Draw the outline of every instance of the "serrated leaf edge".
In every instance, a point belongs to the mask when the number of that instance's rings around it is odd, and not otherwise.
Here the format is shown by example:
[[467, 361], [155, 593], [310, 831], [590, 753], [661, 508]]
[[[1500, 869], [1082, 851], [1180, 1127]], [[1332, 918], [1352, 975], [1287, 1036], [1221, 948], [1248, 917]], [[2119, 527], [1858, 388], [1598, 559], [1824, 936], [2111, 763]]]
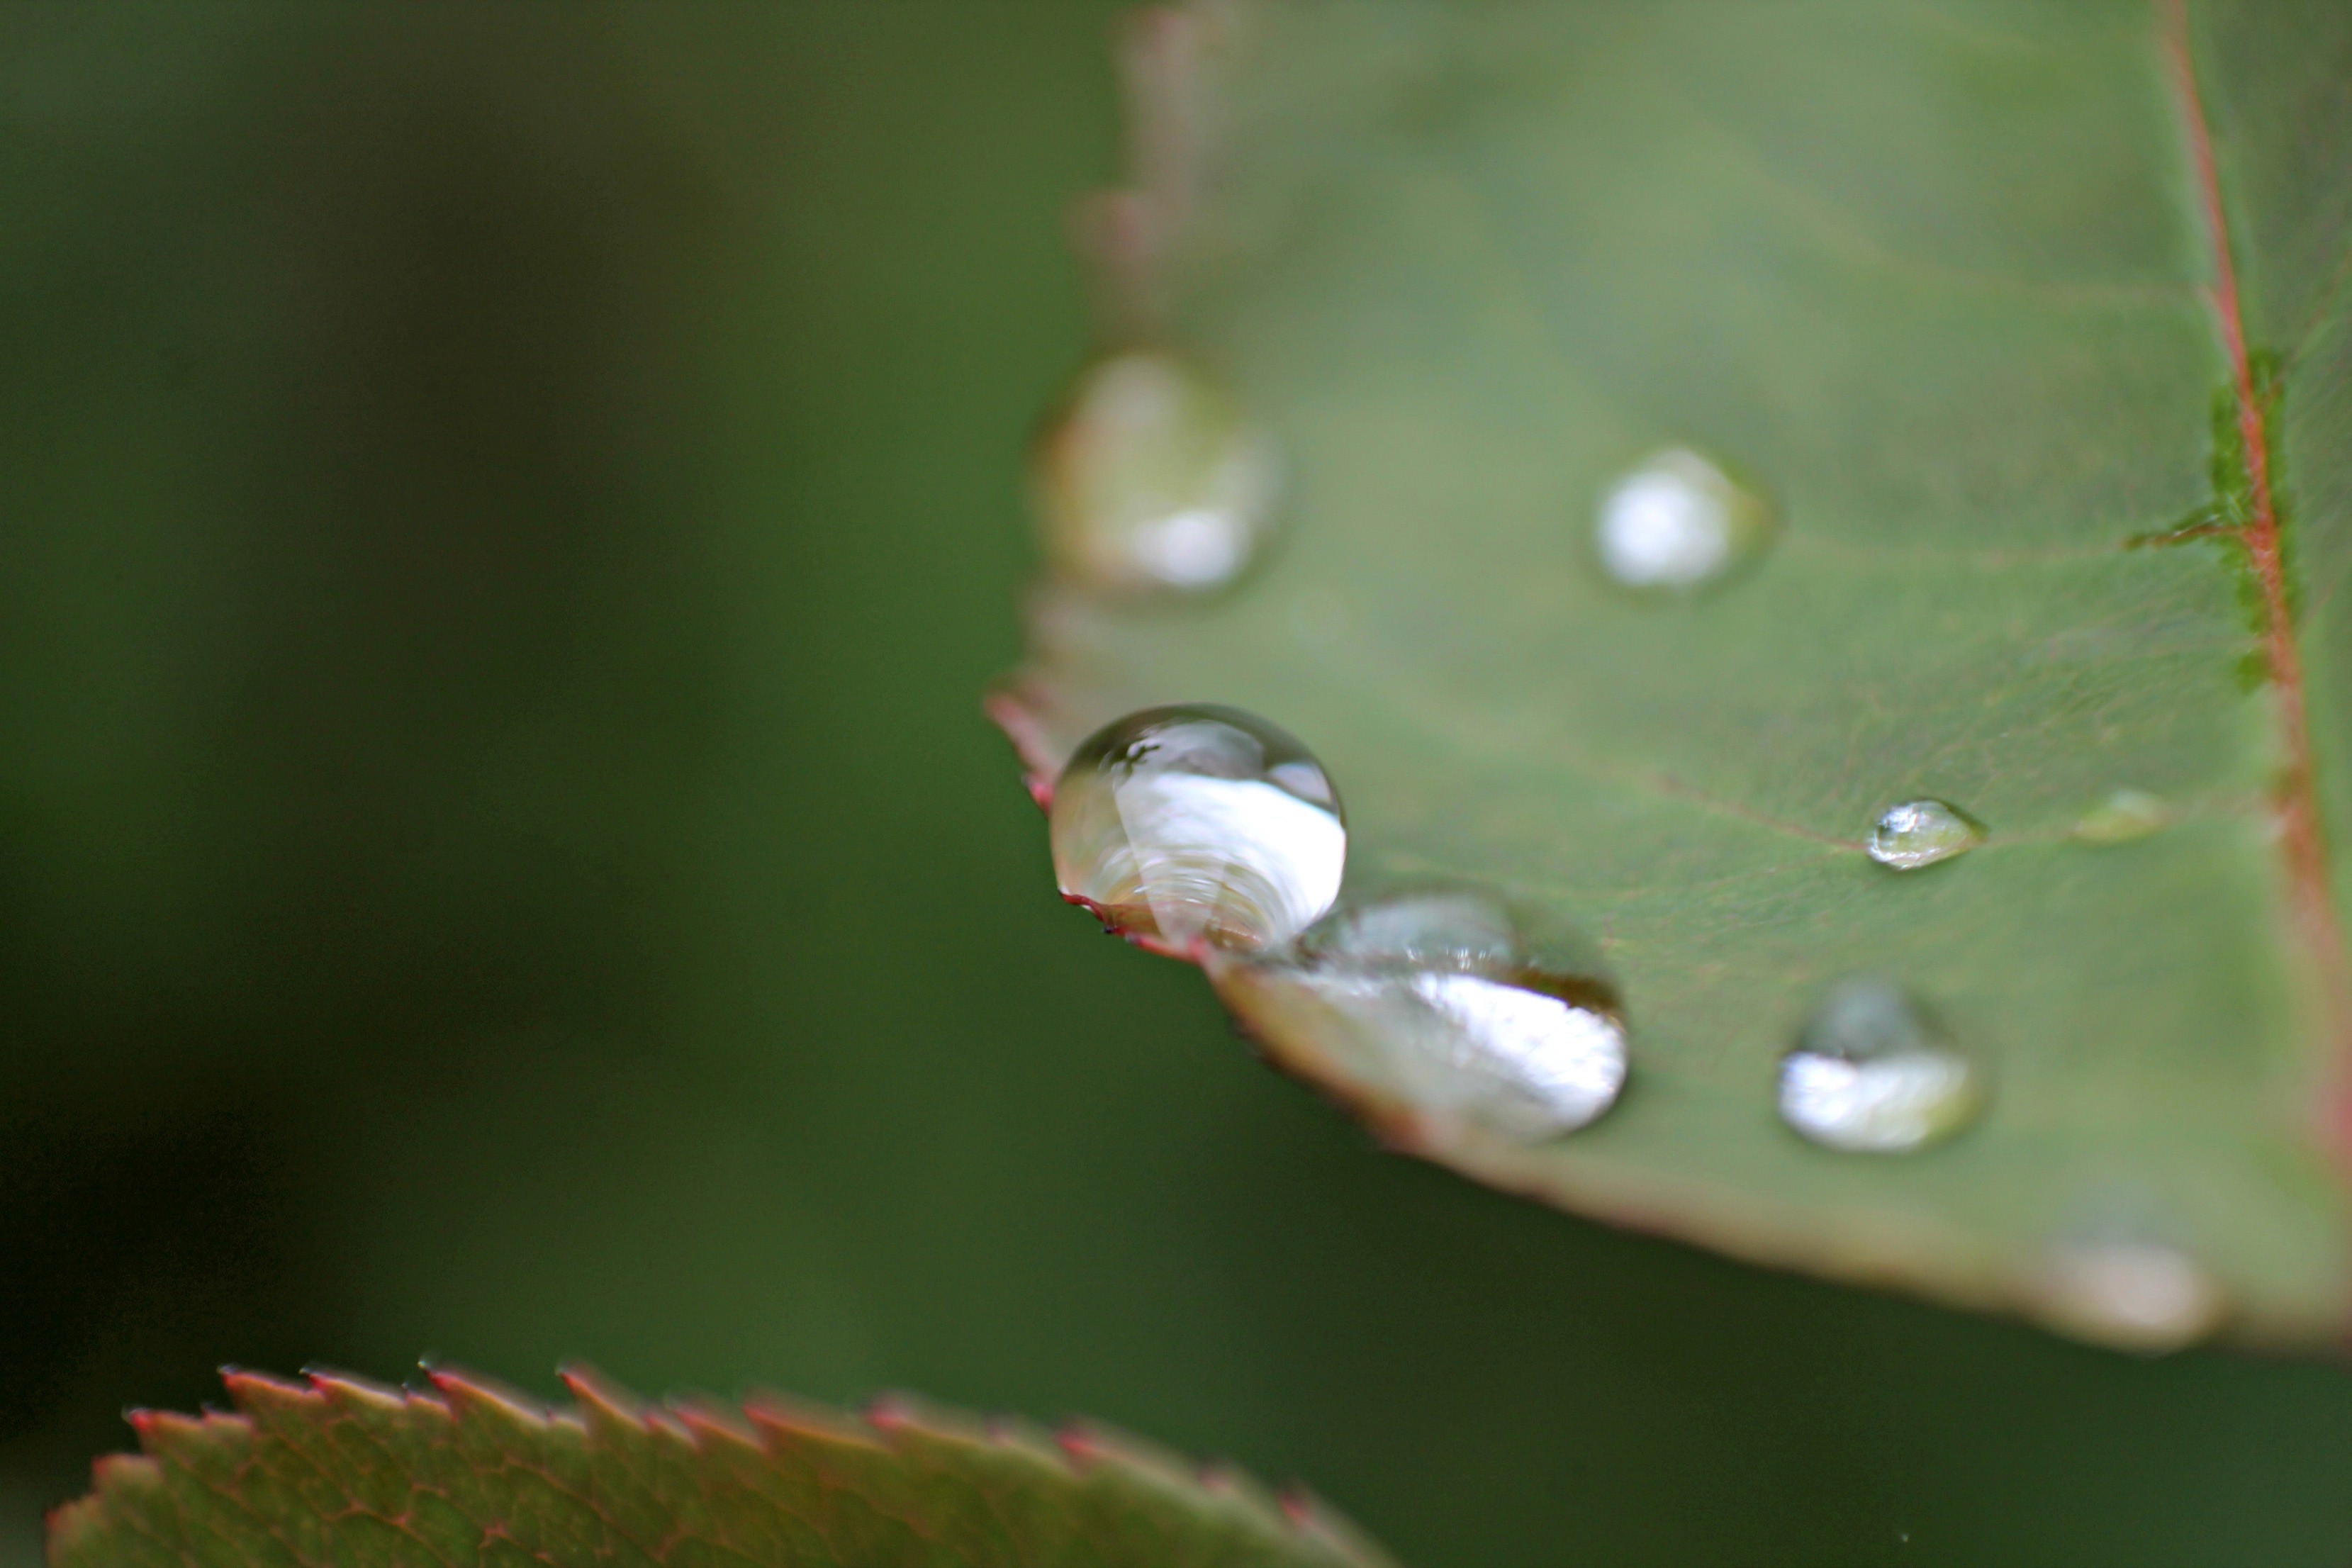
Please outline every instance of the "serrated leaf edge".
[[439, 1366], [425, 1368], [425, 1388], [401, 1388], [325, 1368], [307, 1370], [299, 1380], [232, 1367], [221, 1371], [233, 1408], [194, 1415], [141, 1407], [126, 1413], [142, 1451], [102, 1456], [92, 1463], [92, 1491], [51, 1511], [47, 1521], [51, 1560], [102, 1525], [114, 1500], [161, 1487], [183, 1444], [260, 1440], [263, 1411], [270, 1406], [326, 1417], [340, 1405], [362, 1404], [469, 1425], [524, 1426], [544, 1435], [562, 1429], [587, 1447], [597, 1444], [599, 1428], [620, 1427], [635, 1436], [665, 1435], [697, 1453], [730, 1444], [772, 1455], [792, 1445], [849, 1446], [907, 1458], [924, 1444], [1019, 1452], [1073, 1481], [1103, 1468], [1184, 1501], [1242, 1510], [1270, 1534], [1297, 1540], [1349, 1568], [1396, 1568], [1394, 1562], [1345, 1519], [1301, 1489], [1276, 1496], [1225, 1463], [1195, 1464], [1157, 1446], [1093, 1423], [1071, 1422], [1052, 1434], [1021, 1421], [982, 1418], [903, 1394], [884, 1394], [857, 1415], [782, 1394], [756, 1393], [738, 1406], [696, 1396], [644, 1401], [590, 1367], [567, 1364], [560, 1374], [575, 1403], [552, 1405], [483, 1375]]

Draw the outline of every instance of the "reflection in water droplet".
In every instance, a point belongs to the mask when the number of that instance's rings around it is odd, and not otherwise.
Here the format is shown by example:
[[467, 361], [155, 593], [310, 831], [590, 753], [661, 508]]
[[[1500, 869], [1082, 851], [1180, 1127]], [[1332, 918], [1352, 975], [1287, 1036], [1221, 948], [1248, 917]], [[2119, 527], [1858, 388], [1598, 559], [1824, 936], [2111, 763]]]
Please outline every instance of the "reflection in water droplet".
[[1499, 900], [1481, 892], [1449, 889], [1399, 894], [1343, 909], [1305, 935], [1292, 962], [1269, 974], [1274, 983], [1299, 987], [1340, 1021], [1349, 1046], [1424, 1116], [1472, 1122], [1512, 1139], [1532, 1141], [1572, 1131], [1594, 1121], [1618, 1099], [1627, 1077], [1627, 1038], [1614, 996], [1601, 982], [1570, 972], [1555, 956], [1532, 953], [1517, 920]]
[[2108, 1238], [2071, 1242], [2051, 1251], [2037, 1281], [2035, 1301], [2042, 1317], [2052, 1328], [2118, 1349], [2155, 1354], [2178, 1350], [2210, 1334], [2224, 1315], [2226, 1304], [2219, 1287], [2196, 1263], [2174, 1247], [2149, 1240]]
[[1797, 1045], [1781, 1061], [1778, 1089], [1779, 1112], [1791, 1128], [1814, 1142], [1841, 1152], [1894, 1153], [1916, 1151], [1951, 1134], [1972, 1120], [1982, 1103], [1981, 1075], [1929, 1016], [1898, 986], [1881, 978], [1861, 976], [1832, 986], [1809, 1021]]
[[1197, 939], [1226, 951], [1248, 952], [1286, 941], [1324, 913], [1338, 897], [1347, 839], [1337, 794], [1320, 766], [1293, 737], [1264, 721], [1228, 707], [1181, 706], [1142, 710], [1105, 727], [1077, 749], [1055, 785], [1050, 817], [1053, 855], [1061, 891], [1122, 932], [1182, 948]]
[[1621, 478], [1602, 498], [1596, 516], [1594, 543], [1599, 563], [1609, 577], [1622, 585], [1641, 589], [1691, 591], [1719, 582], [1756, 558], [1771, 540], [1775, 521], [1769, 507], [1695, 451], [1677, 447], [1660, 451]]
[[2074, 826], [2072, 836], [2085, 842], [2103, 845], [2126, 843], [2147, 837], [2169, 825], [2172, 813], [2161, 798], [2137, 789], [2119, 789], [2083, 816]]
[[1890, 805], [1878, 820], [1866, 845], [1866, 852], [1875, 862], [1897, 870], [1915, 869], [1952, 858], [1976, 847], [1984, 836], [1982, 827], [1958, 809], [1941, 800], [1924, 798]]
[[1236, 578], [1258, 554], [1270, 530], [1278, 488], [1278, 462], [1271, 439], [1246, 420], [1223, 391], [1198, 367], [1164, 352], [1135, 350], [1103, 357], [1081, 373], [1034, 451], [1032, 489], [1049, 559], [1056, 571], [1101, 590], [1197, 592], [1217, 589]]

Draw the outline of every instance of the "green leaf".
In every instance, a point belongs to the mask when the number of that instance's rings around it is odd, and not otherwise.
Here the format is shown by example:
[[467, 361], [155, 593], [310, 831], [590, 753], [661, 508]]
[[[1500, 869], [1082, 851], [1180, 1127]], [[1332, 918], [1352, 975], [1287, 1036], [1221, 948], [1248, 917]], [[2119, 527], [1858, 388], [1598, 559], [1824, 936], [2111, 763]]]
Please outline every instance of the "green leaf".
[[1378, 1568], [1387, 1561], [1328, 1510], [1300, 1496], [1276, 1502], [1231, 1470], [1196, 1471], [1129, 1439], [1080, 1428], [1058, 1436], [890, 1401], [859, 1421], [792, 1402], [757, 1401], [740, 1411], [700, 1405], [642, 1405], [588, 1373], [566, 1374], [577, 1406], [551, 1410], [475, 1379], [438, 1371], [433, 1394], [393, 1390], [343, 1375], [313, 1373], [304, 1384], [235, 1371], [226, 1375], [236, 1415], [133, 1414], [144, 1455], [100, 1460], [96, 1491], [52, 1519], [52, 1568], [330, 1563], [432, 1565], [533, 1562], [557, 1568], [630, 1563], [727, 1563], [826, 1568], [1241, 1565], [1272, 1568]]
[[[1139, 175], [1106, 268], [1135, 333], [1205, 364], [1282, 446], [1290, 478], [1284, 543], [1232, 591], [1203, 602], [1137, 604], [1049, 583], [1032, 616], [1030, 661], [997, 705], [1041, 788], [1084, 735], [1120, 712], [1181, 700], [1258, 711], [1315, 749], [1349, 807], [1351, 885], [1432, 878], [1486, 885], [1596, 942], [1631, 1021], [1633, 1080], [1621, 1104], [1584, 1132], [1527, 1144], [1444, 1123], [1374, 1058], [1238, 970], [1225, 997], [1279, 1061], [1360, 1108], [1394, 1141], [1499, 1186], [1759, 1260], [2002, 1309], [2122, 1344], [2161, 1350], [2221, 1325], [2246, 1340], [2306, 1342], [2338, 1333], [2352, 1307], [2352, 1214], [2345, 1185], [2346, 965], [2326, 838], [2352, 832], [2345, 576], [2352, 568], [2352, 334], [2343, 325], [2352, 156], [2352, 10], [2271, 0], [2179, 8], [2067, 0], [1719, 6], [1244, 0], [1172, 12], [1136, 35]], [[1936, 1150], [1900, 1158], [1834, 1153], [1795, 1137], [1774, 1114], [1775, 1068], [1829, 986], [1853, 975], [1886, 977], [1924, 999], [1990, 1071], [1981, 1120]], [[1593, 563], [1594, 510], [1618, 475], [1675, 447], [1704, 453], [1769, 500], [1778, 531], [1746, 573], [1688, 598], [1627, 593]], [[1863, 853], [1879, 813], [1917, 796], [1953, 802], [1986, 837], [1951, 863], [1898, 874]]]

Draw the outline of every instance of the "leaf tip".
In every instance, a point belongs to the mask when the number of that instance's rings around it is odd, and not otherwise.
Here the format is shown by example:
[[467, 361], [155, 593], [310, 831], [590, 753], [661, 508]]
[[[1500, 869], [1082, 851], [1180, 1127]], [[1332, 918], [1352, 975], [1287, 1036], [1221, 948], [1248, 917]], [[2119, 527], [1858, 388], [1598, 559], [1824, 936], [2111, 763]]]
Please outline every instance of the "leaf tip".
[[914, 1403], [910, 1396], [898, 1392], [890, 1392], [877, 1396], [865, 1406], [864, 1416], [869, 1426], [885, 1432], [913, 1425], [915, 1420]]
[[698, 1397], [672, 1401], [666, 1411], [698, 1445], [714, 1442], [756, 1449], [761, 1447], [758, 1432], [740, 1410], [711, 1399]]
[[885, 1447], [874, 1426], [834, 1409], [772, 1390], [761, 1390], [750, 1396], [743, 1405], [742, 1415], [763, 1440], [763, 1446], [848, 1445], [880, 1452]]
[[314, 1403], [320, 1397], [311, 1384], [235, 1366], [223, 1366], [218, 1373], [236, 1410], [247, 1415]]
[[1024, 770], [1023, 783], [1039, 810], [1051, 812], [1056, 770], [1045, 726], [1029, 703], [1016, 689], [1008, 685], [991, 689], [982, 700], [983, 715], [1006, 737]]
[[616, 1426], [644, 1427], [650, 1406], [595, 1369], [581, 1363], [564, 1363], [556, 1370], [559, 1380], [586, 1414]]
[[875, 1397], [866, 1407], [863, 1415], [867, 1425], [889, 1440], [914, 1434], [984, 1446], [992, 1440], [988, 1423], [961, 1412], [950, 1410], [902, 1391], [889, 1391]]
[[1069, 1421], [1055, 1432], [1055, 1440], [1064, 1454], [1082, 1470], [1112, 1464], [1148, 1473], [1162, 1480], [1186, 1486], [1199, 1485], [1204, 1477], [1201, 1468], [1166, 1448], [1100, 1423], [1090, 1421]]
[[483, 1375], [442, 1366], [427, 1367], [426, 1379], [446, 1402], [454, 1416], [484, 1415], [514, 1426], [544, 1426], [550, 1423], [551, 1414], [544, 1404], [505, 1384]]
[[1255, 1510], [1271, 1515], [1282, 1513], [1278, 1498], [1241, 1468], [1229, 1460], [1214, 1459], [1201, 1465], [1197, 1479], [1201, 1487], [1213, 1495], [1239, 1501]]
[[312, 1363], [301, 1369], [310, 1392], [333, 1405], [341, 1406], [366, 1405], [381, 1410], [399, 1409], [407, 1404], [410, 1395], [399, 1388], [358, 1374]]

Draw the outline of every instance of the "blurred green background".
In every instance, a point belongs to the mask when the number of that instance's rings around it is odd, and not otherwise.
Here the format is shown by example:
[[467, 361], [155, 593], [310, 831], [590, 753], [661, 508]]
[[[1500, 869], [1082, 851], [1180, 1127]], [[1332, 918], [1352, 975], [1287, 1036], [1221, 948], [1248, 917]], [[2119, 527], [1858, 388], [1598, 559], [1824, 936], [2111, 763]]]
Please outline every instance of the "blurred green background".
[[585, 1358], [646, 1392], [778, 1385], [844, 1402], [898, 1385], [978, 1407], [1091, 1415], [1323, 1489], [1419, 1568], [1555, 1563], [2342, 1563], [2352, 1552], [2352, 1380], [2337, 1368], [2210, 1353], [2143, 1363], [1996, 1324], [1750, 1270], [1521, 1205], [1389, 1155], [1232, 1041], [1196, 974], [1105, 941], [1052, 894], [1041, 824], [977, 695], [1017, 654], [1024, 431], [1085, 342], [1060, 215], [1115, 166], [1106, 5], [1079, 0], [824, 0], [751, 5], [34, 5], [0, 7], [0, 974], [12, 1026], [0, 1110], [0, 1556], [32, 1561], [40, 1509], [75, 1491], [126, 1405], [204, 1401], [215, 1363], [332, 1363], [397, 1380], [424, 1352], [549, 1392], [559, 1359]]

